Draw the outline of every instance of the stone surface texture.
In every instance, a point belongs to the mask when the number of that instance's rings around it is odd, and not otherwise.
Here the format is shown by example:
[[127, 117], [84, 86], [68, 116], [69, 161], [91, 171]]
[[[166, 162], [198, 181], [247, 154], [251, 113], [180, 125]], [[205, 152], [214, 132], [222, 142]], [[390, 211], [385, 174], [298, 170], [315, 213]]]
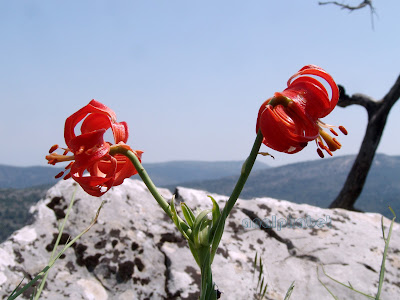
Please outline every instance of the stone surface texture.
[[[368, 294], [375, 295], [377, 288], [384, 247], [380, 215], [351, 212], [339, 209], [330, 210], [268, 198], [259, 198], [251, 200], [239, 200], [227, 221], [225, 231], [213, 265], [213, 275], [218, 288], [222, 292], [221, 299], [254, 299], [259, 271], [253, 272], [253, 261], [256, 253], [263, 259], [264, 275], [268, 287], [265, 299], [283, 299], [291, 283], [295, 280], [295, 287], [290, 299], [333, 299], [318, 279], [316, 271], [319, 267], [319, 277], [339, 299], [364, 299], [364, 297], [349, 290], [332, 281], [323, 274], [320, 266], [323, 265], [327, 274]], [[41, 299], [91, 299], [95, 300], [160, 299], [199, 299], [200, 272], [192, 257], [186, 242], [140, 181], [128, 179], [121, 185], [113, 188], [101, 198], [90, 197], [77, 187], [76, 200], [62, 237], [61, 244], [76, 236], [89, 225], [102, 199], [106, 201], [96, 224], [72, 247], [57, 261], [51, 270]], [[63, 219], [76, 186], [72, 179], [57, 183], [38, 204], [30, 209], [36, 219], [32, 224], [17, 231], [0, 245], [0, 299], [5, 299], [25, 276], [24, 282], [32, 278], [46, 266], [57, 234], [58, 225]], [[400, 225], [395, 223], [386, 262], [386, 275], [381, 299], [398, 299], [400, 294]], [[212, 204], [207, 192], [179, 187], [176, 191], [176, 201], [183, 201], [195, 210], [211, 208]], [[212, 194], [222, 208], [228, 197]], [[165, 189], [160, 189], [161, 194], [169, 201], [173, 194]], [[387, 233], [390, 222], [387, 218], [383, 219]], [[27, 291], [21, 298], [30, 299]]]

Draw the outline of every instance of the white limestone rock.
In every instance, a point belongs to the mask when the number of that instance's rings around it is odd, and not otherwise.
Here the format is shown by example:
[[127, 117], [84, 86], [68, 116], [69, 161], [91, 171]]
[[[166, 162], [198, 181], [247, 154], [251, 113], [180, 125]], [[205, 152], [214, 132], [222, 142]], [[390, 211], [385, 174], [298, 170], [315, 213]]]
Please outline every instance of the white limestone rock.
[[[291, 299], [330, 299], [331, 297], [317, 279], [317, 266], [323, 265], [328, 274], [344, 282], [350, 281], [355, 288], [374, 295], [376, 292], [384, 246], [380, 224], [381, 215], [350, 212], [338, 209], [331, 210], [266, 198], [251, 200], [239, 200], [226, 223], [226, 228], [213, 265], [213, 276], [219, 290], [223, 292], [220, 299], [253, 299], [258, 275], [252, 273], [255, 253], [263, 259], [265, 279], [268, 283], [267, 299], [283, 299], [291, 283], [295, 280], [295, 287]], [[192, 257], [186, 242], [149, 193], [142, 182], [135, 180], [125, 180], [124, 184], [113, 188], [101, 198], [90, 197], [78, 187], [76, 194], [76, 201], [62, 237], [62, 243], [66, 243], [69, 236], [74, 237], [89, 225], [102, 200], [106, 201], [96, 225], [58, 260], [50, 272], [42, 299], [94, 299], [98, 300], [153, 299], [197, 299], [199, 294], [200, 272]], [[5, 299], [24, 276], [28, 279], [33, 278], [47, 263], [57, 231], [58, 224], [64, 216], [76, 185], [72, 180], [60, 182], [48, 191], [47, 196], [30, 210], [36, 215], [34, 223], [19, 230], [0, 246], [0, 298]], [[395, 223], [386, 264], [386, 274], [381, 299], [396, 299], [400, 293], [400, 225]], [[211, 208], [212, 204], [207, 192], [184, 188], [177, 188], [177, 201], [184, 201], [193, 209]], [[354, 293], [331, 281], [319, 269], [320, 278], [339, 299], [361, 299], [360, 295]], [[222, 208], [228, 197], [212, 194]], [[171, 191], [160, 189], [162, 195], [169, 201], [172, 197]], [[296, 226], [284, 223], [291, 218], [297, 222]], [[391, 221], [385, 219], [386, 231]], [[29, 299], [29, 294], [25, 293], [22, 299]], [[264, 228], [269, 224], [274, 228]]]

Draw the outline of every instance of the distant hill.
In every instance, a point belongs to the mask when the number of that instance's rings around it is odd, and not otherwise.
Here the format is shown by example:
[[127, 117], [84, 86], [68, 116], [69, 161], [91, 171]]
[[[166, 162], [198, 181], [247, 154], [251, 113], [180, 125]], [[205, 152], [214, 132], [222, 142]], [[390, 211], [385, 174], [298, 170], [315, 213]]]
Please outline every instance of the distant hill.
[[[243, 161], [170, 161], [172, 162], [156, 163], [143, 163], [143, 165], [149, 175], [157, 186], [173, 185], [185, 181], [201, 181], [209, 179], [213, 180], [229, 176], [235, 175], [240, 173], [242, 167]], [[269, 166], [260, 162], [256, 162], [254, 166], [254, 170], [264, 170], [269, 168]]]
[[49, 185], [54, 185], [58, 180], [53, 177], [64, 169], [60, 168], [51, 166], [43, 166], [21, 167], [12, 166], [4, 165], [0, 165], [0, 188], [13, 188], [18, 189], [36, 186], [48, 184]]
[[[210, 179], [215, 179], [240, 173], [243, 162], [239, 161], [219, 161], [215, 162], [203, 161], [171, 161], [173, 162], [155, 163], [142, 163], [156, 185], [162, 185], [175, 184], [184, 181], [194, 181]], [[43, 185], [54, 185], [58, 180], [53, 177], [64, 169], [51, 166], [18, 167], [5, 165], [0, 165], [0, 188], [11, 188], [18, 189]], [[266, 164], [258, 162], [254, 165], [254, 170], [260, 170], [268, 168]]]
[[43, 185], [41, 186], [32, 187], [21, 189], [0, 189], [0, 243], [4, 240], [13, 232], [21, 228], [30, 222], [32, 217], [28, 209], [39, 200], [44, 197], [46, 192], [52, 185]]
[[[298, 163], [252, 172], [240, 197], [246, 199], [257, 197], [269, 197], [288, 200], [295, 203], [306, 203], [324, 208], [328, 207], [338, 194], [343, 185], [356, 156], [351, 155]], [[363, 191], [355, 206], [363, 211], [378, 212], [392, 219], [391, 212], [386, 208], [390, 205], [400, 215], [400, 156], [392, 156], [377, 154], [370, 171]], [[177, 185], [198, 189], [206, 190], [210, 192], [227, 195], [231, 193], [238, 176], [231, 176], [215, 180], [210, 180], [191, 182], [183, 182]], [[176, 185], [165, 186], [172, 190]]]

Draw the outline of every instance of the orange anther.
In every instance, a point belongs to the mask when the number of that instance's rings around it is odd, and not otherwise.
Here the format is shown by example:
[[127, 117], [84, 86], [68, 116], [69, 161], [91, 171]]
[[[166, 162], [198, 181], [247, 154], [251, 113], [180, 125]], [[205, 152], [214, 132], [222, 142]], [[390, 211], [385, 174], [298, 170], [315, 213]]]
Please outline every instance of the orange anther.
[[338, 127], [341, 132], [345, 135], [349, 134], [348, 133], [346, 129], [342, 126], [340, 126]]
[[72, 174], [71, 176], [71, 173], [69, 173], [62, 179], [66, 180], [70, 178], [71, 178]]
[[62, 171], [56, 175], [55, 178], [59, 178], [63, 176], [64, 172], [65, 171]]
[[332, 128], [330, 128], [330, 132], [336, 136], [338, 136], [337, 132]]
[[339, 148], [342, 146], [340, 142], [335, 138], [333, 138], [333, 141], [337, 144]]
[[63, 154], [63, 155], [67, 155], [69, 151], [70, 150], [65, 150]]
[[317, 148], [317, 152], [320, 157], [323, 158], [324, 158], [324, 155], [321, 149], [319, 148]]
[[332, 152], [331, 151], [328, 147], [325, 146], [324, 150], [331, 156], [333, 156]]
[[73, 163], [74, 162], [70, 162], [65, 168], [66, 170], [70, 169]]
[[53, 145], [49, 150], [50, 155], [52, 153], [57, 149], [58, 149], [59, 146], [57, 144]]

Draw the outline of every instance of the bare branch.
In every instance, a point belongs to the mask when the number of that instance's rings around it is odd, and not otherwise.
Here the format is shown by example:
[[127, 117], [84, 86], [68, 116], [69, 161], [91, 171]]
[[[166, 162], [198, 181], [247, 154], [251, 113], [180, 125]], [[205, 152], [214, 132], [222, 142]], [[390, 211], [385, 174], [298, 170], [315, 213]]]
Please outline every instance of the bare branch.
[[369, 115], [377, 108], [378, 104], [372, 97], [363, 94], [357, 93], [359, 94], [354, 94], [351, 96], [347, 95], [344, 87], [340, 85], [339, 86], [340, 97], [337, 105], [341, 107], [346, 107], [351, 105], [356, 104], [363, 106], [367, 111]]
[[367, 6], [370, 6], [371, 11], [375, 11], [375, 9], [372, 4], [372, 1], [370, 0], [365, 0], [357, 6], [352, 6], [343, 4], [336, 1], [319, 2], [319, 5], [333, 4], [339, 6], [343, 9], [347, 9], [352, 11], [355, 10], [363, 8]]
[[360, 5], [354, 6], [348, 5], [340, 3], [336, 1], [330, 1], [322, 2], [318, 2], [319, 5], [333, 4], [338, 6], [342, 8], [340, 9], [346, 9], [350, 11], [361, 9], [368, 6], [370, 7], [371, 14], [371, 18], [372, 28], [374, 28], [374, 23], [373, 16], [376, 15], [376, 11], [375, 8], [372, 3], [372, 0], [364, 0], [364, 1], [359, 4]]

